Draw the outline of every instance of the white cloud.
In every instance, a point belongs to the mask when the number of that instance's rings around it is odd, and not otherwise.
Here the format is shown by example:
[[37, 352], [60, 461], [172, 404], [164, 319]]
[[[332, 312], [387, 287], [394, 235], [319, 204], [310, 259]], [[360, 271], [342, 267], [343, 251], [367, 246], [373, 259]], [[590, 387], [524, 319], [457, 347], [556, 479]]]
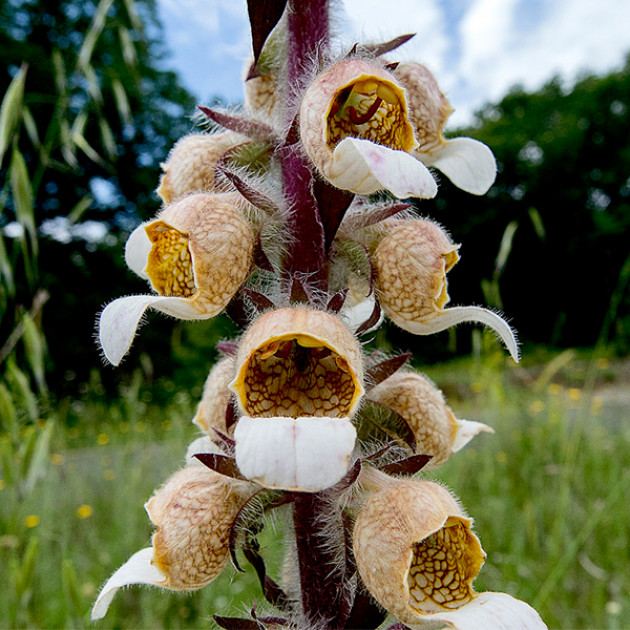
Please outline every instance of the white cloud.
[[[332, 23], [346, 48], [358, 41], [386, 41], [403, 33], [416, 32], [417, 36], [390, 56], [402, 60], [416, 59], [423, 62], [433, 71], [456, 110], [450, 126], [465, 124], [470, 121], [471, 113], [486, 102], [500, 100], [512, 85], [519, 83], [533, 91], [557, 74], [571, 82], [581, 69], [602, 73], [621, 65], [625, 53], [630, 50], [630, 2], [618, 0], [428, 0], [346, 0], [340, 4], [340, 18]], [[188, 86], [202, 86], [235, 101], [242, 98], [241, 75], [244, 60], [251, 52], [246, 0], [158, 0], [169, 46], [174, 53], [172, 65], [182, 72]]]
[[417, 33], [413, 39], [393, 53], [396, 59], [401, 60], [420, 59], [436, 72], [443, 70], [449, 44], [445, 26], [444, 15], [437, 0], [398, 0], [394, 3], [381, 0], [345, 0], [344, 6], [351, 32], [346, 38], [369, 42], [387, 41], [403, 34]]

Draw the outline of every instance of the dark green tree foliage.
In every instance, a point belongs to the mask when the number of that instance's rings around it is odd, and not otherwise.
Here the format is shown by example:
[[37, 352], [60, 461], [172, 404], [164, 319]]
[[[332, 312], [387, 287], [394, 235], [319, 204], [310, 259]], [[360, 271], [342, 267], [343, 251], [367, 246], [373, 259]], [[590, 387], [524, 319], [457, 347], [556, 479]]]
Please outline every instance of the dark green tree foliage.
[[[485, 279], [492, 278], [501, 239], [508, 225], [515, 221], [516, 230], [500, 282], [500, 298], [493, 301], [512, 321], [523, 341], [564, 346], [585, 346], [596, 343], [613, 297], [625, 285], [619, 275], [630, 251], [630, 59], [622, 70], [603, 77], [588, 76], [577, 82], [571, 90], [564, 90], [560, 81], [555, 79], [534, 94], [515, 87], [498, 105], [488, 105], [478, 113], [474, 128], [452, 134], [474, 136], [492, 148], [500, 168], [496, 182], [486, 197], [478, 198], [459, 192], [444, 178], [437, 208], [430, 208], [422, 201], [421, 210], [440, 218], [455, 240], [466, 244], [461, 250], [462, 260], [450, 274], [449, 285], [453, 303], [484, 303], [479, 277], [470, 275], [482, 268]], [[608, 333], [623, 349], [630, 338], [630, 306], [627, 291]], [[467, 268], [466, 260], [476, 260], [474, 268]], [[462, 340], [470, 333], [459, 331]]]
[[[34, 283], [51, 293], [42, 318], [49, 348], [51, 385], [59, 391], [64, 382], [86, 380], [90, 369], [100, 363], [93, 337], [93, 322], [100, 305], [120, 294], [121, 285], [129, 292], [146, 290], [144, 283], [135, 284], [122, 259], [124, 239], [137, 222], [154, 214], [159, 207], [159, 197], [151, 192], [156, 188], [159, 165], [177, 139], [191, 130], [195, 103], [173, 73], [160, 69], [165, 55], [160, 43], [161, 33], [154, 0], [69, 0], [7, 0], [0, 5], [0, 95], [23, 63], [27, 65], [24, 103], [38, 132], [35, 138], [23, 124], [17, 145], [26, 162], [33, 189], [35, 217], [40, 233], [39, 274]], [[28, 309], [35, 289], [25, 282], [18, 286], [16, 304]], [[168, 347], [170, 327], [157, 325], [146, 339]], [[14, 219], [10, 197], [0, 219], [0, 229]], [[1, 320], [0, 340], [10, 335], [10, 318]], [[87, 232], [77, 232], [77, 221], [87, 222]], [[19, 266], [19, 256], [13, 251], [13, 261]], [[114, 228], [104, 237], [102, 227]], [[12, 249], [20, 247], [16, 238]]]

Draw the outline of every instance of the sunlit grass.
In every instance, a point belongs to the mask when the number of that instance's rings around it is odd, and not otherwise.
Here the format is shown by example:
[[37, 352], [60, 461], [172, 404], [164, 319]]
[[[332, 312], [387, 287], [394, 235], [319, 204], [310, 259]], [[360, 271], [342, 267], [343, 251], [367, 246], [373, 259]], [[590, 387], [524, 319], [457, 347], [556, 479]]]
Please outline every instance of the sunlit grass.
[[[626, 565], [630, 543], [630, 509], [627, 499], [630, 487], [630, 428], [620, 409], [564, 368], [549, 377], [538, 371], [489, 362], [457, 362], [428, 372], [444, 388], [456, 416], [488, 423], [497, 433], [481, 435], [430, 477], [442, 480], [458, 495], [474, 520], [488, 559], [476, 583], [477, 589], [507, 591], [535, 606], [551, 628], [624, 628], [630, 615], [630, 576]], [[182, 464], [187, 444], [198, 435], [190, 421], [196, 401], [182, 395], [164, 410], [142, 401], [136, 389], [114, 403], [89, 398], [57, 420], [60, 428], [69, 417], [73, 426], [56, 430], [46, 472], [33, 491], [22, 498], [0, 478], [0, 628], [110, 628], [212, 627], [211, 614], [246, 616], [247, 604], [264, 601], [252, 569], [240, 575], [231, 567], [211, 585], [190, 595], [134, 586], [118, 594], [105, 620], [91, 625], [88, 612], [102, 582], [134, 552], [149, 544], [152, 528], [142, 506], [155, 490]], [[272, 532], [267, 532], [267, 551], [274, 545]], [[604, 362], [597, 369], [610, 369]]]

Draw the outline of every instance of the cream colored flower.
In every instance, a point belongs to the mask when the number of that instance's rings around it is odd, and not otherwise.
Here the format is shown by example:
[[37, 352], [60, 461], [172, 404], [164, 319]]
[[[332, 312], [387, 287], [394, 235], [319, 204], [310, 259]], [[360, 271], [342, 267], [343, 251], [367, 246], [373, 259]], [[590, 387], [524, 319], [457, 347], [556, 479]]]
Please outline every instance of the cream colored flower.
[[336, 64], [316, 78], [306, 91], [300, 109], [300, 135], [303, 147], [317, 169], [334, 186], [361, 194], [369, 194], [385, 189], [400, 198], [412, 197], [431, 198], [437, 193], [437, 186], [429, 171], [409, 154], [418, 146], [408, 114], [405, 92], [391, 72], [361, 59], [350, 59]]
[[228, 428], [226, 424], [226, 413], [232, 393], [228, 386], [234, 376], [235, 368], [234, 357], [228, 356], [217, 362], [210, 372], [205, 382], [202, 397], [192, 422], [200, 427], [210, 438], [216, 438], [215, 429], [225, 435], [230, 436], [233, 432], [233, 426]]
[[394, 411], [402, 417], [412, 431], [415, 441], [415, 453], [433, 456], [428, 466], [435, 467], [445, 462], [451, 454], [461, 449], [476, 435], [482, 431], [494, 432], [492, 428], [482, 423], [457, 419], [445, 402], [442, 392], [432, 383], [419, 373], [399, 370], [369, 391], [367, 398]]
[[274, 76], [269, 73], [264, 73], [246, 80], [244, 84], [245, 92], [245, 105], [248, 111], [264, 120], [269, 120], [273, 118], [276, 105], [278, 101], [278, 94], [279, 86]]
[[135, 554], [108, 579], [92, 609], [92, 620], [103, 618], [118, 588], [133, 584], [149, 584], [173, 590], [195, 590], [207, 585], [219, 575], [228, 562], [230, 528], [238, 511], [253, 492], [249, 484], [225, 477], [203, 466], [190, 466], [174, 474], [167, 482], [145, 505], [149, 518], [157, 528], [152, 539], [152, 547], [143, 549]]
[[170, 204], [193, 192], [212, 192], [215, 185], [215, 170], [217, 162], [231, 149], [247, 140], [244, 136], [230, 131], [220, 133], [195, 133], [185, 136], [178, 141], [171, 150], [166, 162], [161, 165], [163, 172], [157, 192], [165, 204]]
[[242, 415], [234, 430], [236, 462], [242, 475], [265, 486], [292, 490], [315, 491], [328, 487], [340, 480], [347, 471], [357, 432], [350, 421], [364, 392], [362, 356], [358, 342], [339, 318], [329, 313], [303, 308], [286, 308], [265, 313], [256, 320], [245, 334], [240, 344], [236, 359], [236, 375], [229, 387], [235, 392]]
[[396, 77], [406, 89], [408, 104], [409, 118], [414, 127], [419, 145], [412, 153], [427, 166], [433, 166], [441, 171], [458, 187], [468, 192], [479, 195], [484, 195], [494, 182], [496, 175], [496, 162], [491, 150], [484, 144], [471, 138], [457, 138], [448, 140], [443, 137], [444, 126], [453, 109], [439, 87], [432, 73], [422, 64], [415, 62], [400, 63], [393, 72]]
[[423, 335], [436, 333], [463, 322], [478, 322], [490, 327], [498, 334], [509, 350], [514, 360], [518, 361], [518, 348], [514, 334], [510, 327], [499, 315], [487, 309], [474, 306], [443, 308], [449, 302], [446, 274], [459, 259], [458, 251], [459, 245], [454, 244], [440, 227], [428, 220], [420, 219], [397, 223], [380, 242], [374, 253], [373, 263], [376, 274], [376, 287], [378, 298], [385, 312], [394, 323], [413, 334]]
[[240, 198], [232, 194], [193, 194], [166, 207], [157, 218], [141, 225], [130, 235], [126, 247], [126, 259], [128, 266], [140, 276], [148, 280], [158, 295], [137, 295], [120, 298], [107, 305], [100, 317], [99, 334], [101, 345], [108, 360], [116, 366], [129, 349], [141, 318], [148, 306], [181, 319], [208, 319], [222, 311], [248, 276], [252, 261], [254, 238], [252, 230], [242, 215]]
[[356, 520], [353, 536], [353, 547], [359, 573], [369, 592], [390, 613], [412, 628], [446, 626], [463, 630], [513, 630], [517, 628], [530, 630], [546, 628], [538, 614], [526, 604], [503, 593], [475, 593], [472, 584], [484, 562], [486, 555], [471, 528], [472, 520], [465, 515], [455, 498], [444, 487], [432, 482], [415, 480], [403, 481], [390, 478], [367, 501]]

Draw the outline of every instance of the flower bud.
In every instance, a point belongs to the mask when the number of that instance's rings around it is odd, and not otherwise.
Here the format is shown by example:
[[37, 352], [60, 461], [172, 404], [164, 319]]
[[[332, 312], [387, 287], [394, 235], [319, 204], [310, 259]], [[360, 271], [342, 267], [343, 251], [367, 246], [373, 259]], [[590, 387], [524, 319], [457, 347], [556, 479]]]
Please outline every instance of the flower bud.
[[264, 120], [268, 120], [273, 118], [275, 108], [277, 100], [278, 83], [271, 74], [261, 74], [246, 80], [244, 84], [245, 90], [245, 105], [248, 111]]
[[214, 429], [229, 437], [233, 431], [233, 427], [227, 428], [226, 423], [226, 413], [232, 393], [228, 386], [234, 376], [235, 366], [234, 357], [228, 356], [217, 362], [210, 372], [205, 382], [202, 397], [197, 409], [193, 422], [212, 438], [216, 437]]
[[229, 560], [229, 535], [234, 518], [252, 492], [249, 485], [221, 475], [203, 466], [190, 466], [174, 474], [167, 482], [145, 505], [148, 514], [156, 529], [152, 539], [152, 547], [141, 550], [111, 576], [101, 591], [92, 611], [92, 620], [104, 617], [118, 587], [134, 584], [150, 584], [174, 590], [195, 590], [208, 584], [220, 574]]
[[518, 350], [516, 340], [510, 327], [500, 316], [489, 310], [475, 306], [443, 308], [449, 300], [446, 274], [459, 259], [458, 250], [459, 246], [453, 243], [442, 229], [431, 221], [419, 219], [399, 223], [381, 240], [373, 255], [373, 263], [376, 274], [376, 290], [382, 307], [393, 322], [410, 333], [422, 335], [436, 333], [463, 322], [478, 322], [490, 327], [498, 334], [509, 350], [514, 360], [518, 362]]
[[227, 194], [193, 194], [166, 207], [156, 219], [140, 225], [130, 236], [126, 246], [126, 261], [130, 268], [140, 276], [147, 279], [159, 295], [139, 295], [120, 298], [109, 304], [101, 314], [99, 335], [103, 351], [110, 362], [117, 365], [129, 349], [142, 316], [149, 306], [158, 310], [182, 319], [208, 319], [222, 311], [247, 278], [252, 262], [254, 234], [241, 213], [242, 204], [238, 195]]
[[235, 392], [242, 415], [234, 431], [236, 463], [242, 474], [268, 487], [296, 490], [315, 491], [328, 487], [339, 481], [347, 471], [357, 432], [349, 421], [364, 393], [362, 356], [357, 340], [339, 318], [329, 313], [303, 308], [286, 308], [265, 313], [254, 322], [241, 341], [236, 359], [236, 375], [229, 387]]
[[409, 118], [414, 127], [419, 146], [412, 153], [427, 166], [433, 166], [443, 172], [456, 186], [468, 192], [479, 195], [485, 194], [496, 178], [496, 162], [491, 151], [485, 144], [470, 138], [457, 138], [450, 140], [444, 139], [443, 130], [449, 115], [454, 111], [431, 72], [422, 64], [415, 62], [399, 63], [393, 73], [406, 89], [408, 101]]
[[438, 188], [429, 171], [409, 154], [417, 145], [412, 126], [408, 119], [405, 93], [392, 73], [376, 65], [360, 59], [349, 59], [336, 64], [318, 77], [306, 91], [300, 109], [300, 135], [303, 147], [317, 169], [334, 186], [361, 194], [369, 194], [385, 189], [400, 197], [434, 197]]
[[245, 141], [244, 137], [231, 131], [220, 133], [194, 133], [181, 138], [171, 150], [166, 162], [161, 165], [164, 172], [161, 178], [157, 192], [165, 204], [170, 204], [193, 192], [212, 192], [215, 185], [215, 168], [217, 163], [228, 150]]
[[493, 432], [492, 428], [482, 423], [456, 419], [451, 410], [446, 404], [441, 391], [426, 378], [418, 373], [399, 370], [369, 391], [368, 399], [392, 410], [401, 416], [412, 431], [415, 441], [415, 454], [423, 454], [433, 456], [428, 466], [435, 467], [445, 462], [451, 454], [459, 450], [481, 431]]

